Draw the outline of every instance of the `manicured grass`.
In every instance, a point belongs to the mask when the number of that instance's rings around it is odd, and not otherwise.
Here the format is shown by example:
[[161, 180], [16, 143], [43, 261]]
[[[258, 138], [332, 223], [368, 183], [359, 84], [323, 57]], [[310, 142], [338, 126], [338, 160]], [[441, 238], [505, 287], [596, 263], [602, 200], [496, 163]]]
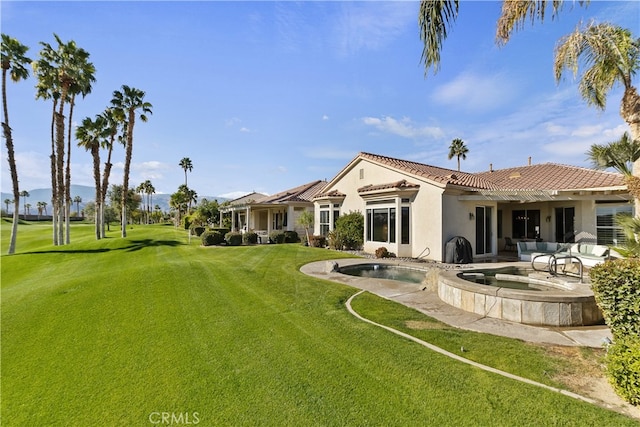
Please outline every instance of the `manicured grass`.
[[[356, 291], [345, 286], [307, 277], [297, 270], [301, 265], [341, 254], [297, 245], [203, 248], [195, 238], [189, 245], [185, 233], [166, 226], [133, 227], [122, 240], [115, 229], [111, 238], [94, 241], [91, 225], [74, 224], [71, 246], [51, 247], [50, 225], [23, 224], [18, 237], [18, 255], [2, 256], [2, 426], [49, 425], [154, 425], [148, 417], [155, 412], [197, 415], [199, 425], [297, 425], [459, 425], [636, 425], [630, 419], [586, 403], [487, 373], [436, 354], [407, 340], [353, 318], [343, 304]], [[426, 328], [433, 320], [405, 307], [367, 294], [356, 298], [353, 306], [362, 314], [453, 350], [462, 344], [470, 350], [464, 355], [526, 377], [553, 384], [546, 373], [561, 367], [535, 347], [512, 340], [452, 330], [439, 324]], [[2, 251], [6, 254], [9, 226], [2, 223]]]

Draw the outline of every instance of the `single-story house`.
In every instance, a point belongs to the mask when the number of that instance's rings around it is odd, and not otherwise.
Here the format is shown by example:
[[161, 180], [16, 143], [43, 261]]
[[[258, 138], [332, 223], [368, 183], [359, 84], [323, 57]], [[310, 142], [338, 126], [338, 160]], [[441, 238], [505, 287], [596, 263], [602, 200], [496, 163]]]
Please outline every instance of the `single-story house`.
[[365, 216], [364, 250], [370, 253], [383, 246], [398, 256], [444, 261], [447, 242], [457, 236], [465, 237], [471, 244], [475, 258], [496, 256], [504, 248], [507, 236], [516, 242], [524, 240], [558, 242], [578, 242], [608, 245], [616, 245], [622, 236], [613, 221], [615, 214], [621, 212], [633, 213], [632, 199], [620, 174], [552, 163], [535, 164], [519, 167], [475, 173], [469, 173], [363, 152], [346, 165], [313, 199], [315, 207], [314, 234], [325, 235], [334, 228], [338, 216], [356, 210]]
[[306, 184], [271, 195], [267, 195], [255, 192], [229, 202], [227, 206], [221, 207], [221, 222], [224, 215], [231, 215], [231, 231], [253, 231], [262, 236], [268, 236], [273, 230], [296, 231], [301, 237], [305, 232], [304, 228], [297, 224], [297, 217], [306, 210], [313, 212], [314, 206], [312, 199], [320, 190], [326, 186], [327, 182], [323, 180], [317, 180]]

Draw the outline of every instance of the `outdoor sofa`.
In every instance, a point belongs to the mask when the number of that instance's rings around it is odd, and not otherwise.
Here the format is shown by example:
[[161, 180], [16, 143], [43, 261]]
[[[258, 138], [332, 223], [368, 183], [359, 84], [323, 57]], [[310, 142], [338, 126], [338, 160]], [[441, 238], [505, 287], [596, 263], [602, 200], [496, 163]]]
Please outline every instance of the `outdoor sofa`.
[[[558, 264], [565, 264], [565, 259], [560, 258], [566, 256], [574, 256], [579, 258], [584, 266], [590, 267], [603, 262], [611, 257], [611, 251], [607, 246], [594, 244], [582, 243], [533, 242], [527, 242], [521, 241], [517, 243], [519, 261], [530, 261], [539, 255], [548, 255], [539, 257], [534, 261], [539, 262], [548, 263], [550, 255], [554, 255], [559, 258]], [[566, 260], [568, 263], [572, 261]]]

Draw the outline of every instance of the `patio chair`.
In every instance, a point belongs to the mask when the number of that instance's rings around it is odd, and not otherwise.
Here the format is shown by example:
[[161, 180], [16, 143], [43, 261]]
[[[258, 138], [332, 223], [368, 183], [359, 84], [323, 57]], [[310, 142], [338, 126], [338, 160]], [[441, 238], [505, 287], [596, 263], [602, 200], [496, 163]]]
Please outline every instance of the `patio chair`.
[[504, 237], [505, 241], [504, 250], [516, 250], [516, 245], [512, 240], [510, 237]]

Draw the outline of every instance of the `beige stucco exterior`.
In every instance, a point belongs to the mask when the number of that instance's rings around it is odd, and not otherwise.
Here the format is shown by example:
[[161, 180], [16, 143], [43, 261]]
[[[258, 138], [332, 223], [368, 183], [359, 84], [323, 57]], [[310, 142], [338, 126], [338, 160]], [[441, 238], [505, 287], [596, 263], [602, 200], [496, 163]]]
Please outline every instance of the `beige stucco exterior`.
[[[342, 215], [354, 211], [361, 212], [365, 217], [364, 251], [372, 253], [381, 246], [400, 257], [410, 257], [444, 261], [447, 241], [461, 235], [471, 243], [474, 258], [495, 257], [505, 244], [504, 236], [518, 239], [557, 241], [556, 209], [571, 209], [573, 229], [568, 232], [576, 242], [596, 242], [596, 210], [598, 206], [629, 206], [630, 197], [626, 188], [618, 186], [561, 190], [535, 189], [520, 190], [504, 189], [494, 185], [479, 174], [468, 174], [365, 153], [361, 153], [336, 175], [314, 199], [314, 234], [325, 234], [334, 228], [336, 214]], [[529, 213], [538, 217], [535, 227], [519, 237], [513, 228], [517, 218], [523, 217], [532, 223]], [[403, 207], [409, 207], [409, 243], [403, 243], [401, 238], [402, 218], [400, 212]], [[386, 216], [389, 225], [377, 236], [386, 236], [386, 241], [371, 235], [372, 222], [383, 224]], [[367, 209], [378, 209], [378, 221], [368, 216]], [[515, 177], [525, 176], [534, 169], [523, 169]], [[551, 165], [557, 169], [568, 168], [561, 165]], [[389, 236], [395, 227], [395, 239]], [[395, 211], [395, 221], [390, 219]]]

